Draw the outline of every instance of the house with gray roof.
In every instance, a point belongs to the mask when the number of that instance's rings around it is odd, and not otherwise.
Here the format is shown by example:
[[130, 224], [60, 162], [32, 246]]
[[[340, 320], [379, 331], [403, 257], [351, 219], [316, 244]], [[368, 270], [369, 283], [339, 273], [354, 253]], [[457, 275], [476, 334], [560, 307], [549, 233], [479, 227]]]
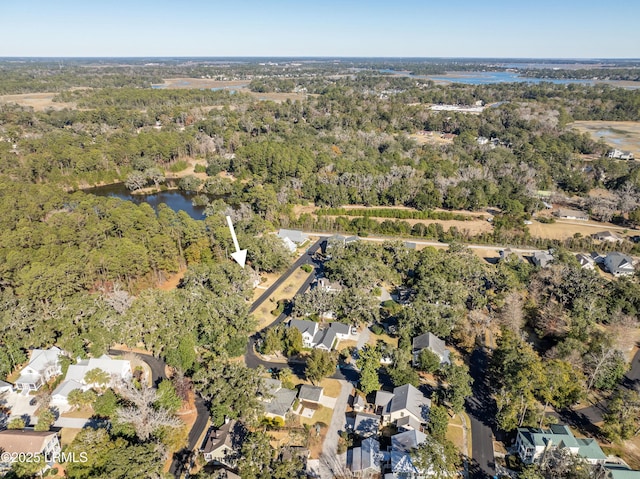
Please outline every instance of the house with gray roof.
[[309, 236], [305, 233], [299, 230], [280, 229], [277, 235], [282, 239], [286, 238], [295, 244], [299, 246], [303, 245], [309, 240]]
[[325, 277], [321, 277], [316, 280], [315, 286], [323, 291], [331, 293], [338, 293], [343, 290], [343, 286], [339, 282], [335, 281], [331, 281]]
[[624, 238], [610, 231], [604, 231], [593, 234], [592, 237], [597, 240], [603, 242], [618, 243], [623, 242]]
[[429, 332], [413, 338], [412, 342], [413, 364], [415, 367], [418, 363], [418, 358], [422, 350], [427, 349], [437, 355], [440, 359], [441, 365], [450, 364], [450, 353], [446, 346], [444, 341], [431, 333]]
[[558, 217], [562, 219], [571, 219], [575, 220], [586, 221], [590, 219], [588, 213], [578, 210], [559, 208], [554, 214]]
[[234, 468], [236, 467], [239, 456], [242, 443], [247, 432], [240, 423], [234, 420], [228, 420], [220, 428], [211, 427], [208, 431], [200, 449], [203, 454], [205, 461]]
[[393, 423], [406, 416], [412, 416], [415, 421], [420, 424], [426, 424], [428, 420], [431, 403], [430, 399], [426, 398], [419, 390], [410, 384], [394, 388], [393, 393], [381, 391], [377, 391], [375, 400], [376, 408], [376, 413], [382, 417], [382, 424], [388, 424]]
[[331, 351], [338, 341], [336, 332], [335, 328], [330, 327], [321, 330], [317, 333], [313, 340], [315, 344], [313, 347], [319, 349], [327, 351]]
[[604, 262], [605, 269], [616, 277], [632, 275], [636, 272], [633, 263], [633, 259], [628, 255], [618, 252], [613, 252], [606, 255]]
[[555, 424], [546, 429], [532, 428], [518, 428], [515, 446], [518, 455], [524, 464], [528, 464], [539, 463], [542, 458], [544, 452], [550, 448], [565, 449], [571, 453], [582, 457], [591, 464], [603, 464], [607, 457], [601, 449], [597, 442], [591, 438], [576, 438], [567, 425]]
[[318, 332], [318, 323], [313, 321], [292, 319], [289, 322], [289, 327], [295, 327], [301, 332], [303, 341], [303, 346], [308, 348], [315, 347], [314, 338]]
[[534, 265], [542, 268], [546, 267], [553, 262], [554, 258], [550, 251], [535, 251], [532, 256], [531, 259]]
[[299, 401], [304, 401], [315, 404], [320, 404], [323, 394], [323, 388], [321, 387], [303, 384], [300, 388], [298, 395]]
[[426, 477], [425, 472], [420, 470], [413, 464], [411, 452], [426, 440], [427, 436], [420, 431], [414, 430], [400, 433], [391, 437], [391, 446], [389, 452], [389, 467], [394, 479], [399, 478]]
[[359, 236], [345, 236], [338, 234], [328, 237], [323, 243], [323, 250], [325, 253], [332, 248], [338, 246], [346, 246], [360, 240]]
[[370, 437], [362, 441], [361, 446], [350, 449], [347, 454], [347, 463], [352, 472], [359, 477], [368, 477], [381, 473], [381, 464], [385, 455], [380, 450], [380, 444], [378, 440], [372, 437]]
[[13, 386], [10, 383], [3, 381], [0, 380], [0, 394], [5, 393], [11, 392], [13, 390]]
[[337, 338], [340, 340], [347, 339], [351, 336], [351, 327], [346, 324], [338, 322], [332, 322], [329, 324], [329, 328], [334, 330]]
[[356, 414], [354, 421], [353, 429], [354, 433], [361, 437], [368, 437], [373, 436], [378, 434], [380, 427], [380, 417], [377, 415], [361, 412]]
[[262, 402], [264, 406], [265, 413], [265, 417], [270, 418], [280, 418], [285, 421], [287, 414], [291, 409], [297, 395], [296, 391], [285, 388], [282, 387], [281, 381], [274, 379], [266, 379], [264, 382], [264, 388], [265, 390], [262, 396]]

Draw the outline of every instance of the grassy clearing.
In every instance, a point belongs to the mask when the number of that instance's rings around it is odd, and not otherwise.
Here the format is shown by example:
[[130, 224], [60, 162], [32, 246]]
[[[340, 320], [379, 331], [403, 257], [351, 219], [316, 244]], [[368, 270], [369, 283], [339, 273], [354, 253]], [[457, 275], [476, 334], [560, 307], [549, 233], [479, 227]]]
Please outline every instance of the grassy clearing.
[[612, 147], [624, 150], [631, 151], [637, 158], [640, 153], [640, 122], [624, 121], [577, 121], [568, 126], [575, 128], [581, 132], [586, 132], [595, 140], [603, 139], [606, 143]]
[[341, 385], [338, 380], [329, 378], [325, 378], [319, 385], [324, 388], [323, 395], [336, 398], [340, 395], [341, 391]]
[[[300, 269], [298, 269], [274, 292], [268, 300], [267, 300], [253, 313], [258, 323], [258, 330], [267, 326], [275, 320], [276, 316], [272, 315], [271, 311], [275, 309], [277, 305], [277, 301], [284, 299], [292, 299], [296, 293], [313, 272], [307, 273]], [[256, 290], [259, 292], [262, 290]]]
[[375, 333], [370, 333], [370, 338], [369, 336], [368, 344], [374, 346], [377, 344], [378, 340], [382, 340], [384, 342], [397, 348], [398, 346], [398, 338], [394, 338], [384, 333], [379, 335], [373, 334]]

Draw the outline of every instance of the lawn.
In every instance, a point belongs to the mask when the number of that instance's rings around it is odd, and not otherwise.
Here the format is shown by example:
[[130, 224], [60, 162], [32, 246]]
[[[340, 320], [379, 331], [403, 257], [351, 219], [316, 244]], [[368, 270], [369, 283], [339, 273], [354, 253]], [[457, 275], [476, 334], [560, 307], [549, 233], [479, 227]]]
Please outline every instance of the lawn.
[[341, 385], [338, 380], [329, 378], [325, 378], [319, 385], [324, 388], [323, 395], [325, 396], [337, 398], [341, 392]]
[[[292, 299], [301, 286], [314, 272], [306, 273], [301, 269], [297, 269], [286, 281], [253, 313], [258, 323], [258, 331], [272, 323], [277, 318], [270, 312], [276, 308], [277, 302], [282, 299]], [[261, 289], [256, 291], [264, 292]]]
[[81, 430], [80, 428], [66, 428], [66, 427], [61, 429], [60, 434], [60, 441], [62, 446], [70, 444]]
[[398, 339], [390, 336], [384, 333], [379, 335], [377, 335], [371, 332], [369, 337], [368, 344], [375, 346], [377, 344], [378, 340], [382, 340], [384, 342], [397, 348], [398, 346]]
[[322, 406], [318, 406], [318, 408], [315, 412], [312, 418], [299, 417], [302, 425], [306, 424], [313, 425], [317, 423], [322, 423], [328, 426], [330, 425], [333, 413], [332, 409]]

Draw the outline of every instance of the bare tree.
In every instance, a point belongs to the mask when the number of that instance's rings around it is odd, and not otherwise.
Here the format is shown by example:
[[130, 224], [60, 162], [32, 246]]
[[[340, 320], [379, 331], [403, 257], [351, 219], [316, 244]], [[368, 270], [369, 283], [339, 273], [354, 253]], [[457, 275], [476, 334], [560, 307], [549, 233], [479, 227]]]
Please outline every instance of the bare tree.
[[499, 316], [499, 320], [502, 325], [512, 331], [518, 336], [522, 330], [524, 323], [523, 307], [521, 295], [517, 292], [514, 291], [509, 293], [505, 298], [504, 304], [500, 310]]
[[159, 427], [164, 426], [176, 428], [182, 426], [183, 422], [167, 410], [163, 408], [154, 406], [154, 404], [157, 399], [157, 390], [143, 385], [139, 390], [132, 383], [128, 383], [121, 391], [122, 396], [133, 405], [117, 409], [116, 421], [122, 424], [131, 424], [134, 428], [139, 439], [143, 441], [148, 440]]

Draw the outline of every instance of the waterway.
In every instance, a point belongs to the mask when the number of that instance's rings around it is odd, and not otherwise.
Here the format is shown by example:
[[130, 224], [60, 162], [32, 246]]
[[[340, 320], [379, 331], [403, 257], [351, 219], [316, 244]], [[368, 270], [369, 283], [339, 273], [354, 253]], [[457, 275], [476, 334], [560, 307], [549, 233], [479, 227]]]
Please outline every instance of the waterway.
[[127, 189], [123, 183], [108, 185], [84, 190], [85, 193], [93, 194], [99, 196], [118, 198], [138, 204], [147, 203], [157, 212], [158, 206], [163, 203], [174, 211], [184, 211], [191, 217], [199, 220], [204, 218], [204, 213], [205, 207], [201, 206], [193, 206], [192, 201], [196, 194], [182, 191], [183, 190], [169, 190], [146, 194], [133, 194]]

